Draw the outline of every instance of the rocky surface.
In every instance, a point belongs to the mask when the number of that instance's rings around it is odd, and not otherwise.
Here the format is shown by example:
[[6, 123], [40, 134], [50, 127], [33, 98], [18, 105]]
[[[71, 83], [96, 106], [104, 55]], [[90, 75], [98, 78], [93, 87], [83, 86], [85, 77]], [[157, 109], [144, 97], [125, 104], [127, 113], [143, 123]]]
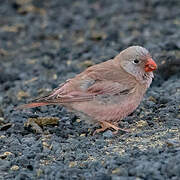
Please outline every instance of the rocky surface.
[[[10, 0], [0, 0], [0, 180], [9, 179], [59, 179], [130, 180], [139, 179], [157, 180], [171, 179], [176, 180], [180, 179], [180, 97], [180, 0], [151, 0], [147, 1], [107, 0], [79, 0], [75, 1], [71, 0]], [[115, 137], [110, 130], [92, 137], [92, 132], [97, 126], [87, 124], [66, 111], [64, 107], [51, 106], [19, 111], [14, 110], [14, 106], [27, 102], [32, 98], [45, 94], [54, 88], [60, 83], [80, 72], [90, 65], [104, 61], [114, 56], [120, 51], [128, 46], [139, 44], [150, 50], [159, 67], [154, 80], [143, 101], [135, 112], [123, 120], [120, 126], [132, 129], [130, 133], [119, 132]], [[28, 119], [42, 119], [46, 121], [39, 125], [29, 124]], [[57, 123], [47, 123], [47, 119], [55, 119]]]

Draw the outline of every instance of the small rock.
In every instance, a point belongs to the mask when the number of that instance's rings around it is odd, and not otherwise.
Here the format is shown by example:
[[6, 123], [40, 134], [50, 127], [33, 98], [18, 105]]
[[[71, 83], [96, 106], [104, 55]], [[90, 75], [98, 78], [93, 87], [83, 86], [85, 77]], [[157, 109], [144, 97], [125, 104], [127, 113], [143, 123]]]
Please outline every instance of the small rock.
[[15, 171], [19, 170], [19, 166], [15, 165], [13, 165], [10, 169], [14, 171]]
[[17, 99], [20, 100], [23, 98], [31, 96], [29, 94], [29, 93], [23, 91], [19, 91], [17, 95]]
[[91, 33], [91, 39], [94, 40], [98, 41], [106, 38], [107, 36], [108, 35], [104, 32], [100, 32], [94, 31]]
[[41, 127], [45, 126], [46, 125], [57, 125], [59, 121], [59, 118], [57, 117], [39, 117], [35, 118], [29, 118], [24, 124], [25, 127], [30, 127], [37, 133], [38, 133], [42, 134], [43, 132]]
[[8, 157], [8, 156], [12, 156], [14, 154], [10, 152], [5, 152], [2, 154], [0, 154], [0, 159], [4, 159]]
[[86, 135], [87, 134], [84, 133], [80, 134], [80, 137], [85, 137]]
[[4, 118], [2, 117], [0, 117], [0, 125], [3, 124], [4, 124]]
[[103, 133], [103, 137], [108, 138], [114, 137], [113, 136], [113, 135], [112, 131], [108, 130], [107, 131]]
[[8, 129], [12, 126], [12, 123], [7, 123], [1, 126], [0, 127], [0, 131], [4, 131]]
[[77, 162], [73, 161], [69, 163], [69, 167], [73, 167], [77, 166]]
[[157, 103], [156, 97], [155, 99], [153, 96], [150, 96], [148, 99], [148, 100], [153, 102], [156, 103]]
[[112, 174], [117, 174], [123, 176], [127, 176], [128, 174], [128, 172], [125, 168], [119, 167], [117, 169], [116, 167], [113, 171], [112, 169]]
[[34, 122], [40, 126], [51, 125], [58, 125], [59, 119], [58, 117], [39, 117], [35, 118], [29, 118], [28, 121], [29, 123]]
[[143, 127], [148, 126], [148, 123], [146, 121], [141, 120], [137, 122], [136, 121], [136, 126], [139, 127]]
[[166, 141], [167, 147], [179, 147], [180, 145], [180, 141], [178, 141], [173, 139], [169, 139]]
[[80, 64], [81, 67], [86, 68], [90, 67], [90, 66], [94, 65], [94, 62], [90, 60], [86, 60], [81, 63]]

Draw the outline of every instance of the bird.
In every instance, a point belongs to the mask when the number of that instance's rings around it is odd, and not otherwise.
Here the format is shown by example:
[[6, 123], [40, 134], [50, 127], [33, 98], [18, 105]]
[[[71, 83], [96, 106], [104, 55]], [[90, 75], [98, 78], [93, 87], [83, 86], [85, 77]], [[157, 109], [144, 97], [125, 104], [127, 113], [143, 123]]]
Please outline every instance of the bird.
[[93, 134], [94, 135], [98, 133], [106, 131], [107, 129], [111, 129], [115, 135], [120, 130], [124, 130], [126, 129], [121, 129], [118, 125], [121, 120], [133, 112], [139, 105], [146, 91], [149, 87], [154, 77], [152, 72], [157, 69], [157, 65], [153, 59], [149, 52], [146, 48], [137, 45], [135, 46], [131, 46], [123, 50], [117, 55], [113, 58], [104, 62], [94, 65], [89, 67], [79, 74], [72, 78], [67, 80], [49, 93], [49, 94], [39, 98], [37, 98], [30, 103], [18, 106], [17, 109], [30, 108], [49, 105], [61, 105], [67, 108], [68, 110], [73, 112], [77, 115], [91, 121], [93, 123], [98, 123], [100, 126], [100, 128], [95, 130]]

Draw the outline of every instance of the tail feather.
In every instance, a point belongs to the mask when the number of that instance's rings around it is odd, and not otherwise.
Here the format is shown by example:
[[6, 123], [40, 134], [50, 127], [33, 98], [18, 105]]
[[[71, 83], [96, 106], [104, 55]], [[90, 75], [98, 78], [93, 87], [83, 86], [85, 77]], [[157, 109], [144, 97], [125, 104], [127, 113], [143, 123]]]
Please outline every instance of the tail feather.
[[19, 106], [14, 109], [17, 110], [30, 108], [33, 108], [43, 106], [54, 104], [55, 103], [43, 102], [32, 102], [34, 103], [24, 104]]

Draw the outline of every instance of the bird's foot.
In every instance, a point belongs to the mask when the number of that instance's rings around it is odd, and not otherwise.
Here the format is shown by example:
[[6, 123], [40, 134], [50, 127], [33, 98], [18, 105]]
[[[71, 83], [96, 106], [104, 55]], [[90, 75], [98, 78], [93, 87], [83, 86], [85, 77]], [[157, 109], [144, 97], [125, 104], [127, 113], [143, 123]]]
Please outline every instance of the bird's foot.
[[97, 129], [94, 131], [93, 136], [97, 133], [99, 133], [104, 131], [109, 128], [105, 126], [104, 122], [100, 122], [101, 128]]
[[102, 132], [108, 129], [112, 129], [116, 131], [113, 131], [113, 134], [117, 134], [119, 130], [127, 132], [131, 132], [129, 130], [120, 128], [118, 127], [117, 126], [105, 121], [101, 122], [100, 121], [101, 128], [95, 130], [93, 134], [94, 136], [97, 132], [98, 133]]

